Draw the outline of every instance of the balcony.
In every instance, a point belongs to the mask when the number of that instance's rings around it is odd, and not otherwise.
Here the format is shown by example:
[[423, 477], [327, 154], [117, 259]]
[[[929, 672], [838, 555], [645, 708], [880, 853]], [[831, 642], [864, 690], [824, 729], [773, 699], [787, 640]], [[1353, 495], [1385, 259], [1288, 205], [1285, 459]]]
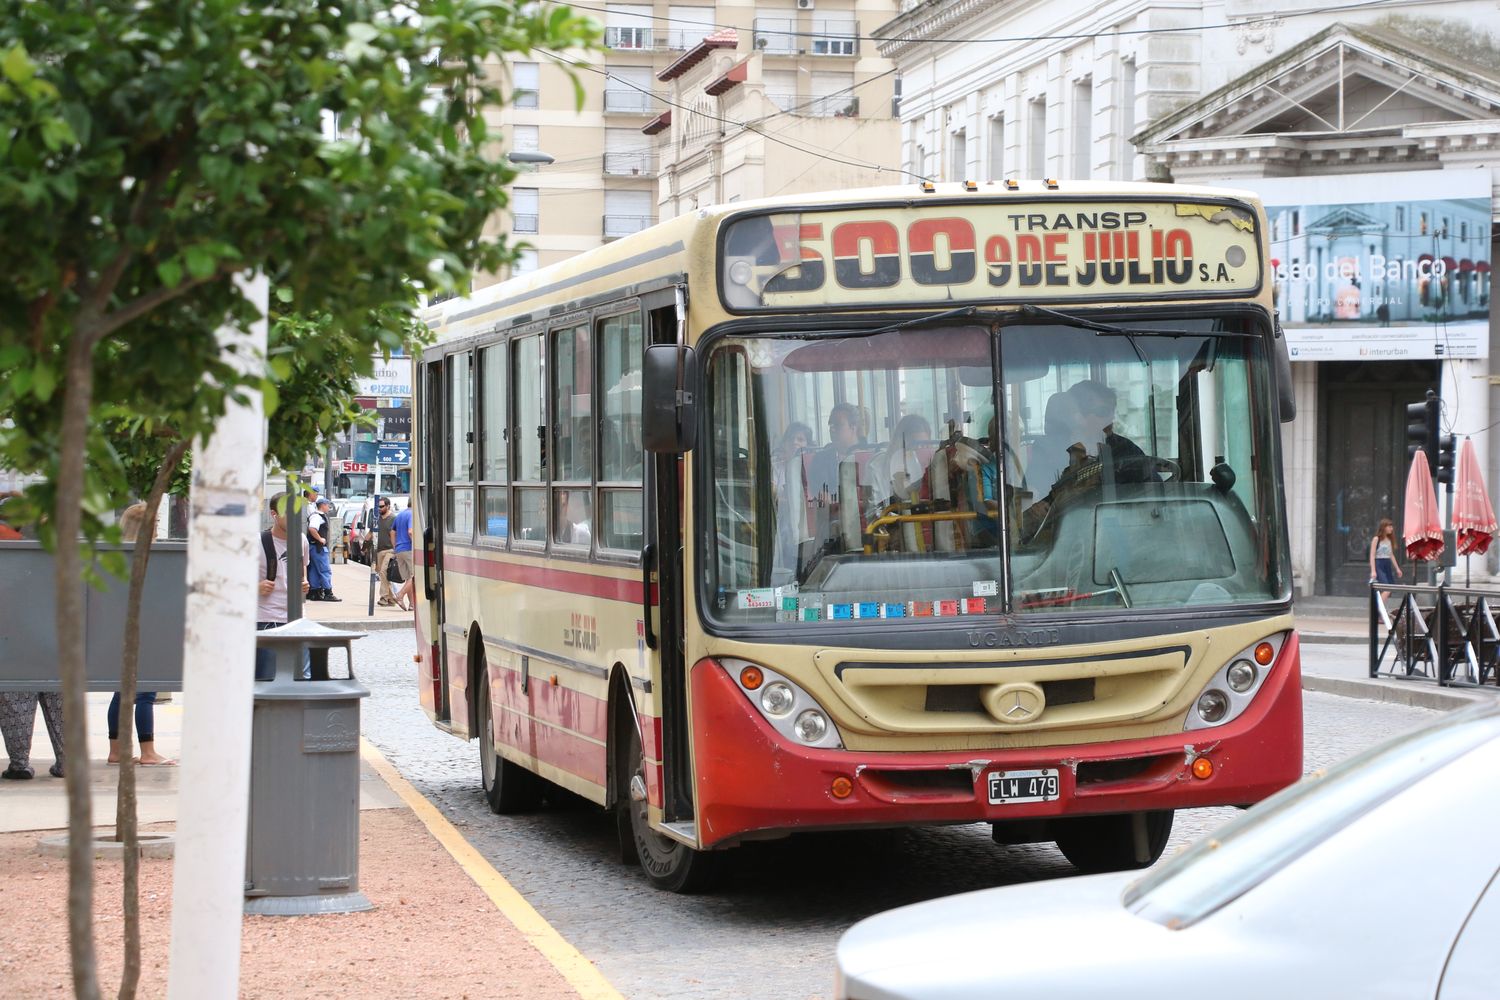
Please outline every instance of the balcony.
[[716, 30], [713, 25], [707, 25], [699, 28], [681, 29], [674, 29], [666, 33], [666, 48], [679, 51], [690, 49]]
[[539, 234], [539, 215], [535, 213], [528, 214], [520, 213], [513, 215], [513, 222], [512, 233]]
[[765, 54], [774, 55], [796, 55], [801, 47], [802, 37], [798, 35], [795, 20], [786, 18], [756, 18], [754, 22], [753, 43], [755, 49]]
[[653, 30], [648, 27], [606, 27], [604, 37], [605, 48], [620, 50], [650, 50], [653, 46]]
[[766, 93], [766, 99], [784, 113], [809, 117], [853, 118], [859, 115], [859, 101], [857, 96], [847, 94], [825, 97], [808, 97], [800, 98], [795, 94], [775, 93]]
[[656, 174], [655, 156], [648, 150], [631, 150], [627, 151], [604, 152], [603, 157], [603, 172], [605, 176], [628, 177], [634, 176], [651, 177]]
[[628, 215], [604, 215], [603, 220], [603, 235], [606, 240], [615, 239], [642, 231], [652, 224], [652, 216]]
[[809, 117], [853, 118], [859, 115], [859, 101], [857, 96], [844, 94], [835, 96], [806, 99], [794, 112]]
[[654, 114], [659, 103], [655, 95], [630, 88], [605, 89], [604, 98], [604, 109], [606, 113], [616, 113], [640, 115]]

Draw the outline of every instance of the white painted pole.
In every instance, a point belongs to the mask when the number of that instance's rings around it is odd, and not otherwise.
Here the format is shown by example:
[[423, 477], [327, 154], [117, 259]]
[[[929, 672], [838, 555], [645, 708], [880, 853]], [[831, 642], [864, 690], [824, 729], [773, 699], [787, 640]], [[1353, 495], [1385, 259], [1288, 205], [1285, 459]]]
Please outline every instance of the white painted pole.
[[[266, 428], [260, 392], [247, 390], [245, 406], [232, 403], [208, 440], [194, 443], [184, 661], [184, 703], [168, 993], [172, 1000], [232, 1000], [238, 998], [250, 771], [260, 495]], [[223, 328], [217, 333], [226, 359], [243, 368], [266, 352], [267, 326], [263, 319], [246, 330]], [[268, 281], [262, 274], [240, 281], [241, 292], [265, 315], [268, 305]]]

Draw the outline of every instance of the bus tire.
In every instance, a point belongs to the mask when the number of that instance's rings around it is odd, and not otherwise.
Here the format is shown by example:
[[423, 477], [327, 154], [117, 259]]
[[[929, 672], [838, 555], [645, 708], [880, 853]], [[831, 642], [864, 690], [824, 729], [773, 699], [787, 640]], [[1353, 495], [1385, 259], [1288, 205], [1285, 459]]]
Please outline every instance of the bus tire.
[[[648, 879], [654, 887], [675, 893], [690, 894], [706, 891], [716, 886], [722, 867], [722, 853], [699, 851], [654, 831], [649, 824], [649, 804], [645, 792], [645, 762], [638, 731], [632, 724], [624, 727], [627, 744], [625, 759], [633, 762], [627, 774], [618, 807], [625, 816], [637, 858]], [[621, 822], [622, 834], [626, 823]]]
[[1061, 819], [1052, 821], [1055, 842], [1061, 852], [1081, 873], [1088, 874], [1130, 870], [1148, 867], [1159, 859], [1165, 847], [1173, 825], [1174, 813], [1171, 809], [1133, 813]]
[[478, 666], [480, 679], [479, 700], [480, 729], [479, 734], [482, 788], [491, 811], [497, 814], [510, 814], [528, 811], [540, 805], [541, 791], [540, 779], [533, 773], [505, 758], [496, 751], [494, 740], [493, 711], [488, 673], [481, 652]]

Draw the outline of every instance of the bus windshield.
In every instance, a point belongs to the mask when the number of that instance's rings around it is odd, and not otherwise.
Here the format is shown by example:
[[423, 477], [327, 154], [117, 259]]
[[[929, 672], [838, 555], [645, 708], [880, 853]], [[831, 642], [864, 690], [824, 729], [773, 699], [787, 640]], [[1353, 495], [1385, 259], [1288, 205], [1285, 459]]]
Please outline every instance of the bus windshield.
[[1114, 610], [1236, 605], [1284, 600], [1287, 590], [1280, 496], [1274, 477], [1275, 401], [1261, 327], [1243, 313], [1193, 317], [1076, 324], [1061, 314], [991, 328], [967, 322], [847, 336], [768, 335], [717, 339], [708, 362], [708, 569], [712, 617], [726, 624], [1011, 614], [1067, 617]]

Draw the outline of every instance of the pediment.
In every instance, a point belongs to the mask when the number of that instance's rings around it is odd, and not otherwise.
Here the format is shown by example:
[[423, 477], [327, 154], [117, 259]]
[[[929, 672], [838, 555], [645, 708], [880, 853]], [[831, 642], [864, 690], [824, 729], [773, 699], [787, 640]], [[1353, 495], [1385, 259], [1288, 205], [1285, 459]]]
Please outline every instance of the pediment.
[[1306, 226], [1306, 232], [1311, 233], [1342, 234], [1346, 233], [1379, 231], [1386, 228], [1386, 223], [1350, 205], [1339, 205], [1324, 215], [1310, 219]]
[[1199, 100], [1141, 130], [1131, 141], [1140, 146], [1254, 135], [1356, 134], [1435, 123], [1494, 119], [1500, 112], [1500, 83], [1485, 72], [1377, 29], [1336, 24]]

